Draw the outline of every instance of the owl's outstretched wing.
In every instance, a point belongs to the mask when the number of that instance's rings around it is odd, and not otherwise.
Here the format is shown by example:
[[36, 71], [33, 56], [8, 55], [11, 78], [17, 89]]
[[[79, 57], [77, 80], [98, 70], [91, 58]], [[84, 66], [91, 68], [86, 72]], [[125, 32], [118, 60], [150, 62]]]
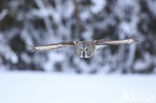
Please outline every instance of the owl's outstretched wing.
[[74, 46], [76, 44], [73, 42], [60, 42], [62, 43], [58, 43], [46, 45], [38, 46], [26, 45], [26, 50], [32, 52], [38, 52], [43, 51], [56, 49], [66, 47]]
[[129, 44], [138, 42], [140, 41], [134, 38], [131, 39], [117, 40], [106, 40], [102, 39], [100, 40], [96, 40], [95, 43], [97, 45], [116, 45], [125, 44]]

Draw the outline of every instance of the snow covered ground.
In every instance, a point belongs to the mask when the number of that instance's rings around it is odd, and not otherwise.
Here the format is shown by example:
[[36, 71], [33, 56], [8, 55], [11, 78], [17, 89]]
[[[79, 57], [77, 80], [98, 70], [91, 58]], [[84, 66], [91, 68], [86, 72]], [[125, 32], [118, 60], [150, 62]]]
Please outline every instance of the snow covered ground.
[[115, 75], [113, 74], [109, 75], [103, 74], [93, 75], [81, 74], [83, 75], [67, 74], [48, 73], [32, 72], [0, 72], [0, 103], [156, 103], [156, 76], [154, 75]]

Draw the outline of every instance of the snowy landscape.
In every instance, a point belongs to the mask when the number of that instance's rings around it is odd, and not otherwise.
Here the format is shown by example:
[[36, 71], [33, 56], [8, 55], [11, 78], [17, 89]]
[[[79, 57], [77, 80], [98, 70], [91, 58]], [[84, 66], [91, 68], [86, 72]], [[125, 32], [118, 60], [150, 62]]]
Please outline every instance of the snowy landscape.
[[53, 73], [31, 72], [1, 72], [0, 75], [0, 103], [106, 103], [104, 102], [111, 103], [156, 103], [156, 76], [154, 75], [104, 75], [100, 74], [94, 75], [90, 75], [84, 74], [80, 75], [59, 73]]
[[[0, 103], [156, 103], [156, 0], [0, 0]], [[109, 45], [105, 48], [95, 52], [91, 58], [87, 59], [81, 59], [76, 53], [75, 47], [70, 47], [36, 53], [27, 51], [26, 48], [27, 44], [36, 46], [62, 42], [72, 41], [95, 40], [103, 39], [110, 40], [116, 40], [127, 39], [130, 38], [134, 38], [141, 41], [138, 43], [127, 45]]]

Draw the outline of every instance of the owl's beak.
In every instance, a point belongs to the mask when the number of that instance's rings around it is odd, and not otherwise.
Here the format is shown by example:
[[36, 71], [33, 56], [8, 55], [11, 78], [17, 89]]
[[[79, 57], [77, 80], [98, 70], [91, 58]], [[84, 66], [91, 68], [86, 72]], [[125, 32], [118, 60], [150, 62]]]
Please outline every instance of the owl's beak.
[[85, 58], [85, 51], [83, 51], [83, 58]]

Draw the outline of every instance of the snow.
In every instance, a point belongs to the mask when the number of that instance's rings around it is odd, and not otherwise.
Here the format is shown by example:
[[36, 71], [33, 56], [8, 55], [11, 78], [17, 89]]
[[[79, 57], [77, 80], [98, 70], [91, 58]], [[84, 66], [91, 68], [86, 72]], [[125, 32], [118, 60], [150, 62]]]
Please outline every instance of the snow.
[[7, 16], [8, 11], [9, 10], [5, 9], [1, 11], [3, 12], [0, 13], [0, 21], [5, 18], [6, 14]]
[[93, 75], [85, 74], [81, 75], [69, 74], [62, 74], [42, 72], [7, 72], [1, 71], [0, 74], [0, 103], [106, 103], [156, 103], [156, 76], [154, 75], [109, 75], [103, 74]]
[[137, 70], [141, 70], [141, 68], [144, 69], [142, 68], [146, 68], [151, 65], [152, 62], [155, 61], [150, 55], [149, 53], [144, 53], [144, 56], [142, 60], [137, 60], [134, 65], [136, 71]]
[[91, 9], [91, 10], [93, 13], [97, 13], [104, 8], [102, 7], [105, 7], [106, 3], [106, 1], [102, 0], [92, 0], [93, 4], [94, 4]]
[[[16, 54], [11, 50], [12, 49], [6, 46], [8, 45], [4, 44], [0, 44], [0, 46], [1, 48], [5, 48], [6, 49], [0, 49], [0, 53], [4, 55], [6, 59], [11, 61], [12, 63], [16, 64], [18, 62], [18, 58]], [[5, 55], [6, 52], [8, 55]]]
[[148, 7], [151, 13], [152, 12], [154, 17], [155, 15], [156, 17], [156, 10], [155, 12], [156, 8], [155, 4], [156, 6], [156, 1], [152, 0], [154, 1], [149, 1], [151, 0], [147, 1], [144, 2], [147, 2]]

